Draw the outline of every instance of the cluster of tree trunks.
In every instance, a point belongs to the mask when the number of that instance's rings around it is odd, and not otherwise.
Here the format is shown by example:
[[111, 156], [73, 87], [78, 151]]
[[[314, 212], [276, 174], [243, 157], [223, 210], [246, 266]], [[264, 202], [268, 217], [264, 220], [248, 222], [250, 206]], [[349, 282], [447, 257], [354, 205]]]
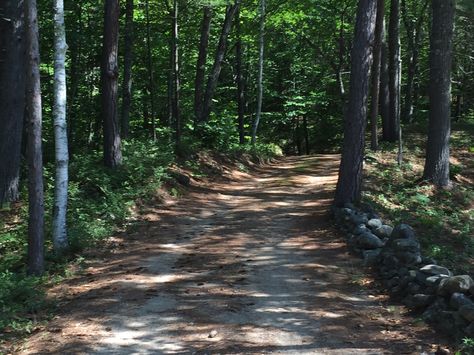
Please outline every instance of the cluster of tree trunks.
[[[381, 110], [384, 140], [399, 142], [399, 163], [401, 163], [402, 149], [400, 118], [400, 4], [399, 0], [391, 0], [388, 53], [383, 41], [383, 33], [384, 1], [368, 0], [359, 0], [352, 57], [349, 101], [345, 119], [344, 142], [338, 181], [334, 203], [337, 207], [349, 202], [356, 202], [360, 200], [364, 150], [368, 87], [370, 68], [372, 57], [372, 45], [375, 36], [372, 78], [372, 98], [370, 115], [372, 138], [371, 145], [373, 149], [377, 149], [377, 110]], [[449, 147], [451, 112], [451, 73], [455, 0], [432, 0], [433, 17], [431, 26], [430, 49], [430, 80], [429, 95], [430, 101], [428, 138], [423, 178], [441, 187], [449, 186]], [[421, 24], [427, 4], [425, 0], [413, 29], [410, 24], [407, 28], [411, 48], [408, 90], [407, 94], [412, 95], [413, 77], [416, 71], [418, 53], [415, 47], [420, 40]], [[406, 100], [405, 113], [409, 122], [413, 113], [413, 101]], [[406, 13], [406, 4], [402, 0], [402, 6]]]

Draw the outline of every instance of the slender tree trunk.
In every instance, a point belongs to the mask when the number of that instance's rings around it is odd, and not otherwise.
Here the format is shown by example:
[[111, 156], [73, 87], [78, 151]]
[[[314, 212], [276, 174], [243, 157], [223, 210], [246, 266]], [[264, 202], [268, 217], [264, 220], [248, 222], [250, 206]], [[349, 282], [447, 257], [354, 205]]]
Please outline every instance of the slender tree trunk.
[[399, 139], [400, 119], [400, 67], [401, 63], [400, 58], [400, 0], [391, 0], [388, 40], [389, 50], [389, 77], [390, 115], [388, 137], [387, 137], [390, 142], [395, 142]]
[[44, 198], [43, 175], [42, 146], [42, 106], [39, 64], [40, 64], [39, 51], [39, 36], [36, 0], [25, 0], [26, 22], [27, 54], [27, 85], [28, 139], [27, 149], [28, 163], [28, 184], [29, 206], [28, 241], [28, 273], [32, 275], [41, 275], [44, 271]]
[[430, 101], [428, 138], [424, 171], [424, 179], [430, 181], [435, 185], [441, 187], [450, 185], [449, 172], [449, 164], [450, 150], [449, 146], [451, 123], [450, 111], [451, 101], [451, 73], [455, 4], [455, 0], [432, 0], [432, 8], [433, 16], [431, 32], [430, 49], [430, 78], [429, 97]]
[[204, 122], [208, 121], [211, 111], [212, 105], [212, 101], [218, 82], [227, 46], [228, 38], [232, 25], [233, 19], [240, 5], [241, 0], [235, 0], [235, 4], [227, 6], [225, 18], [218, 45], [212, 70], [208, 79], [206, 90], [203, 100], [202, 114], [199, 120], [200, 122]]
[[[463, 100], [464, 102], [463, 94], [459, 93], [456, 96], [456, 106], [455, 115], [454, 117], [455, 121], [459, 121], [460, 118], [463, 114]], [[462, 88], [461, 89], [462, 91]]]
[[143, 119], [143, 127], [144, 131], [147, 131], [149, 128], [149, 119], [148, 100], [149, 102], [147, 93], [148, 91], [147, 87], [144, 87], [143, 92], [142, 99]]
[[[82, 54], [83, 36], [78, 35], [76, 40], [72, 40], [74, 37], [70, 39], [71, 44], [70, 49], [71, 64], [70, 69], [70, 82], [67, 101], [68, 102], [66, 114], [68, 121], [67, 130], [68, 128], [68, 136], [69, 154], [70, 160], [73, 156], [74, 151], [73, 151], [75, 136], [75, 126], [77, 115], [77, 111], [75, 105], [80, 82], [79, 79], [79, 74], [82, 64]], [[77, 19], [77, 23], [73, 25], [77, 28], [77, 33], [79, 34], [83, 33], [84, 26], [83, 23], [83, 13], [82, 4], [79, 2], [74, 2], [74, 14]]]
[[310, 155], [309, 135], [308, 127], [308, 123], [306, 115], [304, 116], [303, 117], [303, 124], [304, 134], [305, 144], [306, 154], [309, 155]]
[[344, 140], [341, 163], [339, 171], [339, 175], [334, 202], [336, 206], [341, 206], [346, 203], [356, 201], [360, 198], [362, 178], [363, 159], [365, 140], [365, 131], [367, 119], [367, 100], [369, 88], [370, 69], [372, 64], [372, 46], [374, 38], [377, 8], [377, 0], [359, 0], [357, 12], [355, 31], [355, 36], [351, 56], [352, 60], [351, 67], [351, 74], [349, 94], [349, 100], [345, 118]]
[[418, 66], [419, 50], [421, 45], [422, 33], [422, 28], [426, 11], [429, 1], [424, 1], [422, 8], [419, 14], [415, 25], [413, 25], [408, 17], [406, 6], [406, 0], [402, 0], [401, 3], [402, 14], [403, 20], [407, 34], [407, 38], [409, 54], [407, 78], [405, 93], [405, 98], [402, 116], [404, 122], [413, 123], [414, 107], [414, 93], [415, 79], [417, 72]]
[[121, 135], [123, 139], [127, 138], [129, 135], [130, 114], [132, 97], [132, 74], [133, 52], [133, 47], [134, 37], [133, 39], [134, 23], [133, 19], [134, 11], [134, 0], [127, 0], [126, 4], [125, 25], [124, 55], [124, 75], [122, 87], [122, 110], [121, 131]]
[[211, 6], [204, 6], [204, 15], [201, 26], [201, 32], [199, 50], [198, 59], [196, 67], [195, 89], [194, 102], [194, 126], [196, 127], [199, 120], [202, 114], [204, 92], [205, 82], [205, 73], [209, 40], [210, 34], [212, 15], [212, 10]]
[[146, 38], [148, 70], [149, 85], [150, 99], [151, 117], [151, 121], [152, 137], [153, 141], [156, 141], [156, 123], [155, 100], [154, 75], [153, 68], [153, 62], [151, 48], [151, 34], [150, 25], [149, 4], [149, 0], [146, 0], [145, 3], [146, 31]]
[[178, 1], [174, 0], [173, 3], [172, 26], [172, 60], [173, 82], [173, 96], [172, 103], [173, 120], [175, 127], [175, 141], [176, 147], [179, 147], [181, 139], [182, 129], [180, 107], [180, 77], [179, 54], [179, 44], [178, 11]]
[[375, 32], [375, 36], [373, 60], [372, 80], [371, 87], [371, 105], [370, 112], [371, 134], [371, 149], [375, 152], [378, 148], [378, 117], [380, 86], [381, 55], [383, 28], [384, 24], [385, 2], [384, 0], [377, 0], [377, 15]]
[[380, 90], [379, 96], [380, 94], [379, 102], [380, 100], [380, 112], [382, 120], [382, 141], [389, 141], [390, 119], [390, 99], [389, 82], [388, 59], [388, 51], [387, 44], [385, 38], [385, 24], [384, 26], [384, 34], [382, 35], [383, 41], [382, 40], [381, 55]]
[[108, 167], [115, 168], [122, 164], [121, 141], [119, 131], [117, 94], [118, 88], [118, 43], [119, 21], [119, 0], [105, 0], [104, 25], [103, 64], [102, 65], [102, 107], [104, 140], [104, 164]]
[[345, 23], [346, 7], [344, 6], [341, 13], [340, 18], [339, 33], [339, 37], [337, 41], [338, 43], [338, 63], [336, 66], [336, 76], [338, 84], [341, 101], [344, 106], [345, 104], [345, 96], [346, 92], [344, 84], [344, 81], [342, 77], [342, 73], [344, 65], [344, 58], [346, 50], [345, 41]]
[[10, 0], [0, 2], [0, 86], [0, 208], [4, 202], [11, 202], [19, 199], [19, 181], [23, 126], [25, 107], [25, 52], [24, 1]]
[[55, 136], [56, 164], [55, 194], [54, 203], [53, 228], [53, 243], [55, 252], [60, 253], [64, 252], [69, 246], [67, 235], [67, 228], [66, 219], [68, 199], [68, 164], [69, 160], [66, 115], [67, 96], [66, 75], [66, 53], [67, 49], [65, 25], [64, 20], [64, 0], [55, 0], [54, 6], [55, 14], [55, 23], [54, 28], [55, 32], [54, 87], [54, 107], [53, 111]]
[[236, 28], [237, 32], [236, 55], [236, 68], [237, 90], [238, 117], [238, 119], [239, 145], [245, 144], [244, 119], [245, 121], [245, 97], [244, 88], [243, 65], [242, 60], [243, 56], [242, 45], [242, 37], [240, 19], [240, 9], [236, 15]]
[[265, 43], [264, 41], [265, 29], [266, 7], [266, 0], [260, 0], [260, 18], [259, 41], [259, 67], [257, 83], [258, 87], [257, 98], [257, 107], [255, 120], [253, 124], [252, 131], [252, 135], [251, 142], [253, 146], [256, 142], [258, 129], [261, 118], [263, 99], [263, 84], [264, 62], [264, 47]]

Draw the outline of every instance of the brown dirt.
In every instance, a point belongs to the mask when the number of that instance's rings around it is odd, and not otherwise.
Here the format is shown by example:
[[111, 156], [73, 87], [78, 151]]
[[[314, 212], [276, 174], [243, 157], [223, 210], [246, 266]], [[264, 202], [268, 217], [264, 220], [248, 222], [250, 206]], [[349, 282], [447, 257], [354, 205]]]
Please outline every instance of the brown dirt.
[[289, 354], [414, 354], [432, 350], [438, 338], [429, 328], [415, 321], [402, 306], [391, 303], [379, 290], [371, 277], [363, 273], [359, 260], [348, 253], [341, 234], [331, 225], [328, 212], [337, 176], [338, 157], [334, 155], [320, 155], [312, 157], [283, 159], [273, 164], [257, 168], [250, 174], [235, 172], [224, 180], [196, 183], [179, 199], [170, 199], [161, 205], [149, 206], [140, 213], [140, 221], [127, 231], [113, 237], [108, 251], [98, 252], [96, 258], [89, 261], [83, 273], [51, 291], [58, 299], [62, 312], [18, 349], [19, 354], [242, 354], [284, 353]]

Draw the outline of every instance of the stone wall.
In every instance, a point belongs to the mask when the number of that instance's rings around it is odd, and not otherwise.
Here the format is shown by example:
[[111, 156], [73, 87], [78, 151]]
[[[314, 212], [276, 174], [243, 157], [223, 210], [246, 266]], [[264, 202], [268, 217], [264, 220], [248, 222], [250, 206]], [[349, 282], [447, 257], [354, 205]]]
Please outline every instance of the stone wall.
[[445, 267], [439, 265], [432, 259], [424, 257], [421, 253], [420, 246], [413, 229], [408, 224], [400, 224], [394, 227], [383, 223], [379, 216], [368, 208], [364, 210], [358, 209], [351, 204], [346, 204], [344, 208], [334, 208], [334, 215], [338, 227], [346, 233], [346, 240], [350, 249], [362, 257], [365, 265], [373, 267], [380, 275], [384, 285], [393, 297], [397, 298], [410, 308], [419, 311], [425, 321], [431, 324], [441, 332], [458, 338], [467, 337], [474, 338], [474, 280], [468, 275], [454, 275]]

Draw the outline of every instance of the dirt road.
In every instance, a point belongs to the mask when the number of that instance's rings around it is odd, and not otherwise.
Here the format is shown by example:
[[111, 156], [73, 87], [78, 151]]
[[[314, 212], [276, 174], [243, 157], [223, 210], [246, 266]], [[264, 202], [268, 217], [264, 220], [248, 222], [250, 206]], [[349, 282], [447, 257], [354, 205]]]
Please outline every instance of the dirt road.
[[370, 277], [363, 275], [359, 260], [349, 255], [340, 234], [331, 226], [328, 210], [336, 180], [338, 162], [335, 156], [321, 155], [307, 158], [287, 158], [273, 165], [260, 168], [250, 174], [234, 174], [231, 180], [193, 186], [184, 197], [143, 211], [140, 221], [134, 227], [113, 239], [116, 247], [113, 253], [96, 258], [87, 265], [84, 275], [72, 280], [60, 290], [64, 312], [54, 319], [46, 330], [33, 336], [20, 353], [153, 354], [264, 354], [273, 353], [296, 354], [410, 354], [429, 350], [436, 338], [432, 332], [405, 314], [402, 307], [391, 304], [374, 288]]

